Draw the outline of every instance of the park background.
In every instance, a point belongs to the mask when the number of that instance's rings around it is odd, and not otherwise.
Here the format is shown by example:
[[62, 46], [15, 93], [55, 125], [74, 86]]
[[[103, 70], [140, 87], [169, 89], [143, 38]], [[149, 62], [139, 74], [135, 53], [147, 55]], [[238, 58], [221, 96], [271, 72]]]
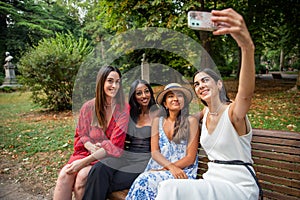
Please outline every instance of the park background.
[[[248, 116], [254, 128], [294, 131], [296, 135], [300, 133], [299, 52], [299, 0], [273, 0], [189, 1], [179, 1], [175, 0], [165, 1], [156, 0], [150, 1], [137, 1], [67, 0], [48, 1], [32, 0], [23, 1], [5, 0], [0, 2], [0, 56], [1, 66], [5, 64], [5, 52], [11, 52], [18, 82], [23, 87], [2, 87], [0, 95], [1, 172], [1, 180], [7, 179], [21, 184], [25, 191], [51, 199], [51, 192], [55, 184], [58, 172], [68, 159], [72, 151], [75, 122], [72, 112], [72, 95], [76, 75], [81, 65], [91, 54], [101, 59], [105, 53], [96, 47], [111, 37], [117, 36], [127, 31], [148, 27], [156, 27], [170, 29], [185, 34], [201, 44], [213, 59], [223, 77], [230, 97], [234, 98], [237, 87], [240, 57], [240, 50], [230, 36], [215, 37], [209, 32], [191, 30], [187, 26], [187, 11], [192, 10], [209, 11], [213, 9], [233, 8], [243, 15], [256, 47], [255, 59], [256, 63], [256, 88], [252, 106]], [[144, 53], [150, 63], [160, 63], [181, 73], [189, 81], [196, 69], [183, 58], [173, 53], [156, 49], [139, 49], [128, 51], [113, 62], [124, 74], [140, 64]], [[125, 46], [117, 41], [113, 41], [111, 51], [125, 51]], [[144, 39], [154, 43], [160, 39], [165, 32], [158, 32], [150, 38]], [[194, 98], [190, 112], [196, 112], [198, 103]], [[0, 86], [4, 80], [5, 74], [4, 69], [0, 72]], [[162, 88], [157, 85], [153, 85], [156, 92]], [[274, 79], [272, 74], [280, 74], [279, 78]], [[89, 88], [94, 88], [93, 80]]]

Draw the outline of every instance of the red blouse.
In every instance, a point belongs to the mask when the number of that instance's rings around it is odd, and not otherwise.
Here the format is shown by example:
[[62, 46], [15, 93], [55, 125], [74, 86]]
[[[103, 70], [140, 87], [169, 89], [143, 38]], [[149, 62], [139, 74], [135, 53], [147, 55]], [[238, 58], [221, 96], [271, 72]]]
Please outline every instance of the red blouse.
[[[120, 110], [120, 105], [116, 105], [114, 112], [108, 126], [107, 130], [104, 133], [98, 122], [95, 111], [95, 99], [85, 102], [81, 109], [76, 129], [74, 141], [74, 152], [67, 163], [71, 163], [76, 160], [81, 159], [90, 155], [90, 153], [84, 146], [85, 143], [89, 141], [94, 144], [98, 142], [101, 143], [101, 147], [105, 149], [107, 156], [119, 157], [123, 152], [124, 144], [127, 130], [128, 126], [129, 116], [129, 105], [125, 104], [124, 110]], [[94, 164], [98, 161], [94, 161], [94, 162], [90, 164]]]

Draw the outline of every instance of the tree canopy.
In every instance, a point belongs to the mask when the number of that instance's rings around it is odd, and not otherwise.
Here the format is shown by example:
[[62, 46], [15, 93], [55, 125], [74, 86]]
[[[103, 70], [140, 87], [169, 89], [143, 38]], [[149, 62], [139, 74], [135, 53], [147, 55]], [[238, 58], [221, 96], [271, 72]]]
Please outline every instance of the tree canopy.
[[69, 15], [67, 8], [53, 1], [35, 0], [28, 0], [24, 1], [18, 0], [5, 0], [0, 2], [0, 22], [1, 20], [0, 29], [0, 38], [2, 42], [0, 49], [0, 58], [2, 63], [4, 59], [4, 52], [8, 51], [18, 60], [22, 54], [30, 47], [37, 44], [39, 40], [53, 36], [58, 32], [66, 32], [70, 31], [74, 34], [78, 34], [79, 20]]
[[[300, 5], [299, 0], [201, 0], [197, 1], [191, 0], [154, 0], [150, 1], [144, 0], [58, 0], [5, 0], [0, 2], [0, 38], [1, 42], [0, 51], [0, 58], [3, 66], [5, 51], [9, 51], [14, 58], [14, 62], [18, 62], [21, 57], [24, 63], [26, 53], [36, 47], [38, 43], [44, 39], [53, 37], [58, 33], [72, 34], [76, 38], [82, 36], [90, 42], [95, 49], [100, 44], [107, 42], [109, 38], [119, 36], [129, 31], [153, 27], [162, 28], [154, 34], [146, 36], [144, 40], [154, 44], [166, 35], [166, 29], [181, 33], [193, 39], [204, 47], [216, 64], [220, 72], [227, 76], [233, 72], [238, 72], [240, 63], [240, 53], [238, 47], [230, 36], [226, 35], [217, 37], [206, 31], [197, 31], [187, 28], [187, 13], [192, 10], [209, 11], [216, 9], [233, 8], [244, 17], [256, 47], [256, 64], [258, 73], [268, 65], [274, 70], [281, 70], [285, 68], [300, 68], [299, 53], [299, 20], [298, 13]], [[117, 40], [111, 40], [111, 50], [118, 52], [127, 52], [121, 57], [115, 60], [114, 64], [118, 65], [123, 72], [140, 65], [142, 56], [145, 52], [149, 62], [154, 63], [161, 63], [173, 68], [186, 76], [191, 76], [193, 72], [190, 67], [191, 63], [182, 57], [171, 52], [153, 48], [138, 49], [130, 51], [125, 51], [126, 45]], [[104, 56], [103, 51], [108, 49], [100, 49], [95, 52], [100, 58]], [[172, 44], [177, 42], [171, 38], [164, 42]]]
[[[275, 64], [279, 65], [279, 59], [280, 51], [285, 51], [286, 66], [293, 57], [299, 57], [299, 37], [297, 37], [299, 20], [297, 13], [299, 9], [299, 2], [294, 0], [280, 0], [276, 1], [264, 0], [235, 0], [225, 1], [209, 0], [193, 1], [189, 0], [181, 1], [174, 0], [170, 1], [157, 0], [151, 1], [137, 1], [133, 0], [113, 1], [100, 0], [98, 1], [89, 1], [93, 5], [89, 11], [93, 15], [87, 15], [85, 19], [85, 28], [88, 28], [90, 34], [95, 42], [100, 41], [108, 34], [118, 34], [130, 30], [143, 27], [162, 27], [172, 29], [188, 35], [203, 45], [203, 46], [215, 60], [218, 66], [229, 66], [233, 69], [237, 69], [239, 62], [239, 55], [237, 46], [231, 38], [226, 36], [220, 37], [215, 37], [209, 32], [190, 30], [187, 26], [187, 12], [191, 10], [197, 10], [210, 11], [213, 9], [221, 9], [231, 7], [243, 15], [245, 19], [256, 46], [257, 64], [259, 66], [262, 59], [268, 60], [271, 59]], [[275, 50], [277, 57], [272, 56]], [[139, 52], [139, 58], [141, 57], [141, 52]], [[155, 51], [151, 50], [154, 55]]]

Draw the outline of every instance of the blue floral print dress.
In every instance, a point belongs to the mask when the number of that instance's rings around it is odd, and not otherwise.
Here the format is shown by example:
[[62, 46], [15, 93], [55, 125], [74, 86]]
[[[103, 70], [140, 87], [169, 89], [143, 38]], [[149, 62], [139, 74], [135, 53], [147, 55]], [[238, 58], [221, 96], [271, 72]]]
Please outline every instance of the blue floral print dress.
[[[138, 176], [132, 185], [125, 200], [139, 200], [141, 199], [154, 200], [157, 194], [157, 187], [160, 182], [166, 180], [171, 179], [175, 179], [169, 170], [154, 171], [157, 169], [162, 169], [163, 167], [151, 158], [149, 161], [147, 166], [144, 172]], [[188, 142], [187, 140], [182, 140], [180, 144], [177, 144], [172, 141], [169, 141], [163, 129], [163, 117], [160, 117], [159, 122], [159, 145], [161, 154], [167, 159], [173, 163], [182, 158], [186, 156], [186, 150]], [[196, 158], [194, 163], [184, 169], [184, 173], [185, 172], [189, 179], [195, 179], [197, 175], [197, 168], [198, 158]]]

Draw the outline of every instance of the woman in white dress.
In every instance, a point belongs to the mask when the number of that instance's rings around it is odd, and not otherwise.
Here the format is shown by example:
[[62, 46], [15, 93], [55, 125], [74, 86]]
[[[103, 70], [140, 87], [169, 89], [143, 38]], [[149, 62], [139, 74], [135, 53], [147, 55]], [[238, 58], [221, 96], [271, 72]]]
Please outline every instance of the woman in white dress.
[[230, 34], [235, 40], [241, 49], [242, 57], [238, 91], [235, 100], [231, 102], [227, 96], [221, 77], [211, 69], [205, 68], [198, 71], [193, 78], [195, 92], [204, 104], [205, 108], [200, 113], [200, 119], [202, 119], [202, 126], [200, 142], [206, 153], [209, 159], [207, 172], [203, 174], [203, 179], [198, 180], [176, 179], [161, 182], [158, 187], [158, 195], [156, 199], [160, 200], [171, 199], [195, 199], [200, 200], [202, 199], [217, 200], [221, 199], [258, 200], [260, 188], [256, 178], [254, 170], [252, 166], [253, 161], [251, 157], [251, 148], [252, 128], [246, 115], [251, 105], [251, 100], [254, 92], [255, 82], [254, 45], [242, 16], [232, 9], [226, 9], [219, 11], [212, 11], [212, 21], [219, 25], [217, 30], [212, 33], [216, 35]]

